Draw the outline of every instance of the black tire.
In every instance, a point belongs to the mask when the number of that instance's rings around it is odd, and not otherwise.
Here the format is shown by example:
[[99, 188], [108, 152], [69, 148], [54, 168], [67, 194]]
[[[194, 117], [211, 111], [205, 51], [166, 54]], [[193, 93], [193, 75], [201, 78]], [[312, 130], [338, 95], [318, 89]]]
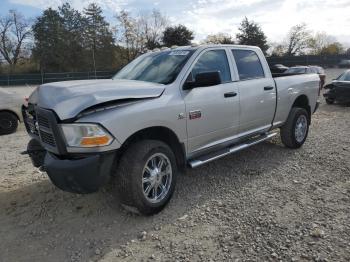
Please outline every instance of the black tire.
[[0, 112], [0, 135], [5, 135], [13, 133], [17, 130], [18, 124], [18, 120], [17, 116], [12, 113], [8, 112]]
[[[283, 127], [281, 127], [281, 133], [280, 131], [282, 143], [286, 146], [286, 147], [294, 149], [299, 148], [303, 145], [308, 135], [310, 121], [310, 117], [308, 113], [305, 109], [296, 107], [293, 107], [290, 112], [287, 120]], [[306, 117], [307, 122], [307, 126], [305, 135], [303, 139], [299, 141], [297, 140], [295, 132], [297, 120], [303, 115]]]
[[31, 159], [33, 166], [37, 168], [43, 166], [45, 157], [46, 155], [46, 151], [37, 140], [33, 139], [31, 139], [28, 144], [27, 146], [27, 150]]
[[[162, 210], [171, 198], [175, 188], [177, 173], [178, 173], [175, 155], [168, 145], [160, 141], [152, 140], [144, 140], [135, 143], [130, 146], [121, 157], [117, 170], [116, 180], [119, 196], [123, 205], [130, 211], [135, 211], [135, 209], [140, 213], [144, 215], [152, 215], [157, 213]], [[169, 185], [169, 189], [160, 202], [156, 203], [150, 202], [146, 197], [144, 191], [144, 186], [142, 182], [144, 168], [148, 160], [156, 154], [162, 154], [167, 157], [170, 163], [172, 174]]]
[[326, 98], [325, 100], [327, 104], [333, 104], [334, 103], [334, 99], [332, 99]]

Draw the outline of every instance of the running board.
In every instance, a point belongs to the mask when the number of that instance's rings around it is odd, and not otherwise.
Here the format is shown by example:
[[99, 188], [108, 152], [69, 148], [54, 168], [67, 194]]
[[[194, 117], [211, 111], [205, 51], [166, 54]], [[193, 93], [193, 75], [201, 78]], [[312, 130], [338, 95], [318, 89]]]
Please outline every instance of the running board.
[[190, 160], [189, 163], [190, 167], [193, 168], [197, 167], [212, 161], [228, 155], [237, 152], [264, 141], [269, 139], [277, 135], [277, 133], [272, 133], [268, 134], [265, 134], [258, 137], [254, 139], [251, 139], [242, 143], [242, 144], [237, 145], [217, 151], [213, 153], [210, 153], [207, 155], [202, 156], [196, 159]]

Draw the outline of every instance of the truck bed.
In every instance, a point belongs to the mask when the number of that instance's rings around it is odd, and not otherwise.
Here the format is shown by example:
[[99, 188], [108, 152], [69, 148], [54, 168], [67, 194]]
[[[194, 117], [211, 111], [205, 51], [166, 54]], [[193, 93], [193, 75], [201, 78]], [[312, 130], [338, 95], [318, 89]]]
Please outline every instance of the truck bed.
[[305, 74], [287, 75], [283, 75], [279, 74], [279, 76], [274, 78], [275, 83], [277, 88], [277, 104], [276, 113], [274, 121], [274, 125], [278, 125], [283, 123], [287, 118], [292, 104], [299, 95], [303, 93], [307, 96], [306, 99], [313, 99], [309, 101], [310, 107], [311, 112], [313, 112], [316, 106], [317, 101], [320, 82], [319, 76], [316, 74]]

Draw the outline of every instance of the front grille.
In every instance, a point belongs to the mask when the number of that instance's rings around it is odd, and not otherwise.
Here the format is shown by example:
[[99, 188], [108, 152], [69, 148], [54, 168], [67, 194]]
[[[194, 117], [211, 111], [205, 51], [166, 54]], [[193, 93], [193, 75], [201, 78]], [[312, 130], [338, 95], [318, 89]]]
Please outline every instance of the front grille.
[[50, 122], [46, 114], [44, 112], [43, 114], [41, 110], [36, 110], [36, 114], [37, 126], [39, 130], [39, 132], [40, 138], [42, 142], [53, 147], [57, 146], [56, 145], [56, 142], [54, 137], [52, 128], [51, 127]]
[[41, 127], [50, 128], [49, 120], [45, 117], [41, 115], [37, 115], [37, 120], [40, 128]]
[[29, 108], [27, 108], [23, 106], [22, 109], [22, 113], [24, 121], [24, 123], [28, 133], [30, 133], [36, 136], [40, 136], [39, 135], [38, 131], [35, 125], [36, 119], [36, 115], [34, 111], [30, 111]]
[[56, 143], [54, 137], [51, 133], [46, 132], [40, 129], [39, 128], [40, 132], [40, 137], [42, 142], [54, 147], [56, 146]]
[[46, 150], [55, 154], [62, 154], [62, 155], [66, 153], [66, 148], [65, 143], [58, 125], [58, 119], [53, 111], [41, 108], [33, 104], [29, 104], [28, 107], [22, 107], [22, 112], [24, 119], [26, 128], [29, 134], [35, 139], [40, 140], [41, 144]]

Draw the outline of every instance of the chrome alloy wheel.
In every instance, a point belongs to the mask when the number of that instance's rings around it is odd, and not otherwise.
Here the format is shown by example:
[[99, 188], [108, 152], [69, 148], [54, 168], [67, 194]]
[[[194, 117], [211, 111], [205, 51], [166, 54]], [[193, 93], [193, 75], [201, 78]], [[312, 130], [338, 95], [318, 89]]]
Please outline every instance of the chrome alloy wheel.
[[162, 201], [167, 195], [169, 191], [172, 181], [172, 170], [171, 163], [169, 159], [165, 154], [161, 153], [154, 154], [147, 160], [143, 170], [142, 177], [142, 184], [144, 195], [149, 202], [154, 203], [158, 203]]
[[308, 126], [308, 122], [307, 119], [305, 115], [300, 115], [297, 120], [295, 126], [295, 138], [298, 143], [302, 143], [306, 136]]

